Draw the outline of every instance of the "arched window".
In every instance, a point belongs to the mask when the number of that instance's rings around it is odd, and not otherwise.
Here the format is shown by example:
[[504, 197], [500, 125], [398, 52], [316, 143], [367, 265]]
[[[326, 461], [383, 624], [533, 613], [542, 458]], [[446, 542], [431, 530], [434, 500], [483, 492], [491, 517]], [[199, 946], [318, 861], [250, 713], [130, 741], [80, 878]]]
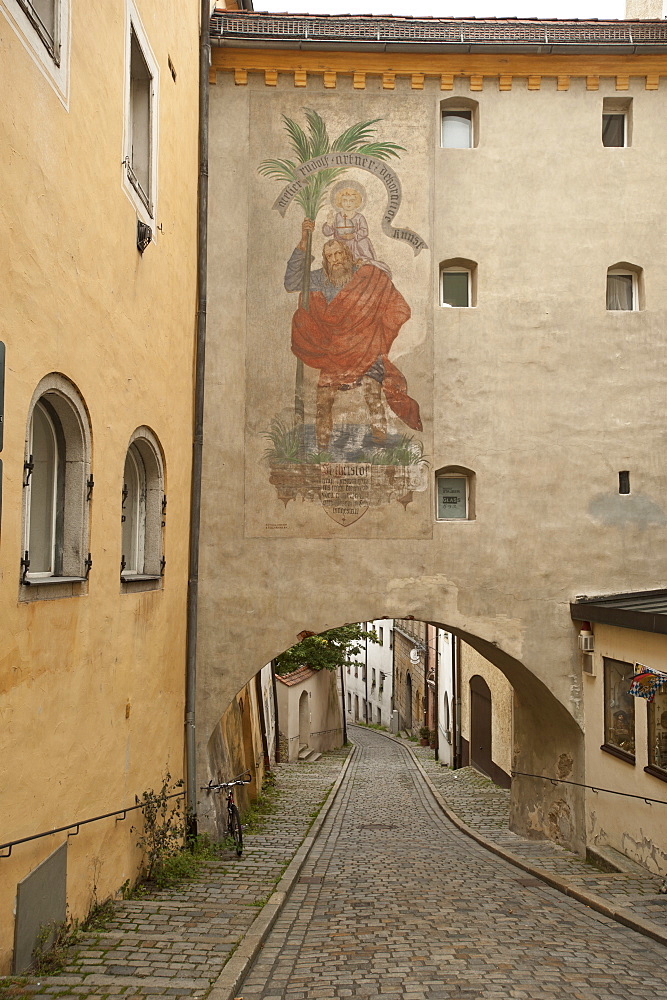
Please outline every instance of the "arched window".
[[626, 262], [619, 262], [608, 269], [607, 274], [606, 297], [606, 309], [613, 311], [635, 311], [643, 308], [643, 293], [642, 268]]
[[25, 448], [23, 489], [23, 556], [21, 562], [21, 600], [39, 596], [66, 596], [71, 590], [62, 589], [54, 595], [27, 589], [40, 584], [80, 584], [84, 582], [92, 565], [87, 547], [89, 502], [92, 492], [90, 474], [90, 431], [86, 410], [78, 391], [64, 376], [54, 373], [42, 379], [34, 394], [30, 405]]
[[475, 306], [477, 301], [477, 262], [464, 258], [452, 258], [441, 262], [440, 267], [440, 304], [447, 307], [466, 308]]
[[163, 526], [166, 507], [166, 497], [164, 493], [164, 467], [160, 446], [153, 432], [148, 427], [140, 427], [132, 435], [125, 458], [121, 499], [121, 582], [135, 589], [137, 584], [144, 585], [139, 589], [154, 589], [158, 585], [165, 568], [163, 553]]
[[476, 501], [476, 477], [473, 471], [464, 467], [452, 465], [441, 468], [436, 473], [436, 520], [440, 521], [449, 520], [471, 520], [475, 519]]
[[449, 149], [462, 149], [473, 148], [478, 145], [479, 121], [479, 105], [477, 101], [464, 97], [451, 97], [440, 102], [441, 120], [441, 147]]

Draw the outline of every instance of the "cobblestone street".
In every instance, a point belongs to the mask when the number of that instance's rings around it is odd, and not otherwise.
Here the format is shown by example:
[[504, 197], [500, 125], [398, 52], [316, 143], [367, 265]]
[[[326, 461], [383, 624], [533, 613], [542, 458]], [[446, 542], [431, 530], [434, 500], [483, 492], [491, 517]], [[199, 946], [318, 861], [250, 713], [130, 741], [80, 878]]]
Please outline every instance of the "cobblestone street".
[[[345, 773], [347, 750], [327, 754], [315, 764], [278, 765], [276, 808], [258, 833], [249, 833], [241, 860], [228, 851], [193, 881], [175, 889], [117, 904], [115, 917], [101, 932], [87, 935], [62, 973], [0, 988], [0, 998], [63, 997], [133, 1000], [159, 996], [217, 1000], [293, 1000], [379, 997], [383, 1000], [476, 1000], [503, 998], [590, 1000], [667, 998], [666, 947], [573, 899], [480, 846], [446, 817], [430, 791], [424, 773], [456, 820], [523, 864], [597, 899], [654, 920], [657, 933], [665, 930], [665, 896], [659, 895], [660, 879], [650, 875], [605, 874], [553, 843], [524, 840], [507, 829], [509, 795], [469, 767], [453, 772], [434, 761], [433, 752], [361, 727], [350, 728], [356, 748]], [[341, 784], [328, 813], [313, 820], [335, 781]]]
[[575, 902], [478, 846], [443, 818], [406, 748], [371, 731], [354, 728], [352, 734], [358, 748], [335, 805], [291, 895], [238, 995], [247, 1000], [304, 1000], [308, 998], [381, 997], [385, 1000], [445, 1000], [499, 998], [606, 1000], [611, 997], [667, 998], [666, 948]]

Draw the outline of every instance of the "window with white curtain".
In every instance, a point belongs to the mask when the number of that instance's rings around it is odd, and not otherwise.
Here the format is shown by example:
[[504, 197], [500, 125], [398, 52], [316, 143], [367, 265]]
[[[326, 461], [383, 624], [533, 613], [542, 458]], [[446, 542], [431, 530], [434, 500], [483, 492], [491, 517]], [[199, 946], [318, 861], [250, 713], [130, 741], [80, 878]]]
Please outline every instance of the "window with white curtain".
[[35, 403], [29, 429], [29, 452], [27, 484], [27, 510], [24, 549], [28, 551], [30, 561], [29, 574], [31, 579], [56, 575], [57, 570], [57, 548], [63, 545], [57, 546], [57, 529], [62, 523], [62, 518], [58, 516], [59, 506], [62, 499], [62, 483], [59, 491], [59, 452], [56, 426], [57, 416], [48, 410], [44, 401]]
[[59, 373], [52, 373], [41, 380], [33, 396], [28, 413], [24, 458], [23, 495], [23, 535], [20, 601], [30, 600], [68, 596], [75, 591], [63, 585], [84, 584], [91, 564], [88, 557], [88, 526], [92, 485], [89, 481], [90, 469], [90, 431], [85, 405], [72, 383]]
[[131, 445], [126, 455], [122, 496], [122, 555], [124, 575], [136, 575], [144, 572], [144, 545], [146, 518], [146, 472], [142, 458], [136, 446]]
[[166, 499], [164, 492], [164, 472], [160, 446], [153, 432], [148, 427], [142, 426], [133, 433], [126, 453], [123, 474], [121, 513], [121, 581], [123, 585], [130, 585], [130, 589], [155, 589], [159, 584], [164, 571], [163, 548], [163, 533]]
[[447, 108], [442, 111], [441, 144], [443, 148], [455, 149], [471, 148], [473, 144], [473, 112], [469, 109], [459, 109]]
[[638, 275], [632, 271], [615, 268], [608, 270], [606, 292], [606, 309], [614, 311], [632, 311], [639, 308], [638, 297]]

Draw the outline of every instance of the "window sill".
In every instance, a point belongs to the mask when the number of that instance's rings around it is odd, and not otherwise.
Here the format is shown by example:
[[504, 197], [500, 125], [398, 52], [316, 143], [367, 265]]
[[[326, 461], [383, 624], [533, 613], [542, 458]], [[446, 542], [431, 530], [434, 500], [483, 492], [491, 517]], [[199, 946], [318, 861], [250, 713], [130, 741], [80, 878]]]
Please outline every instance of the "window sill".
[[121, 590], [121, 594], [155, 591], [162, 590], [163, 577], [159, 575], [143, 574], [135, 575], [124, 575], [120, 577]]
[[603, 751], [634, 766], [636, 765], [636, 756], [612, 745], [604, 744], [599, 748]]
[[665, 782], [667, 782], [667, 770], [662, 769], [654, 765], [649, 765], [644, 768], [644, 772]]
[[19, 601], [28, 602], [39, 600], [59, 599], [69, 597], [80, 596], [87, 593], [88, 578], [84, 577], [45, 577], [36, 579], [28, 579], [20, 583]]

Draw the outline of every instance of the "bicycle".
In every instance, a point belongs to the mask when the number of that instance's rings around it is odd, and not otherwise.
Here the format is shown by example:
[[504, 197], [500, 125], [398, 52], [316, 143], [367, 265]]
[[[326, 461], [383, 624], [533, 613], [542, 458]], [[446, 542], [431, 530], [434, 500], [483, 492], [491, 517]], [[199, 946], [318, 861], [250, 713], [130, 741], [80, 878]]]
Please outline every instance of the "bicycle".
[[[239, 811], [234, 801], [233, 787], [237, 785], [245, 785], [253, 782], [249, 771], [245, 771], [230, 782], [213, 783], [212, 778], [207, 785], [201, 789], [209, 792], [225, 790], [227, 795], [227, 834], [233, 840], [237, 856], [242, 856], [243, 846], [242, 826]], [[250, 775], [246, 779], [245, 775]]]

